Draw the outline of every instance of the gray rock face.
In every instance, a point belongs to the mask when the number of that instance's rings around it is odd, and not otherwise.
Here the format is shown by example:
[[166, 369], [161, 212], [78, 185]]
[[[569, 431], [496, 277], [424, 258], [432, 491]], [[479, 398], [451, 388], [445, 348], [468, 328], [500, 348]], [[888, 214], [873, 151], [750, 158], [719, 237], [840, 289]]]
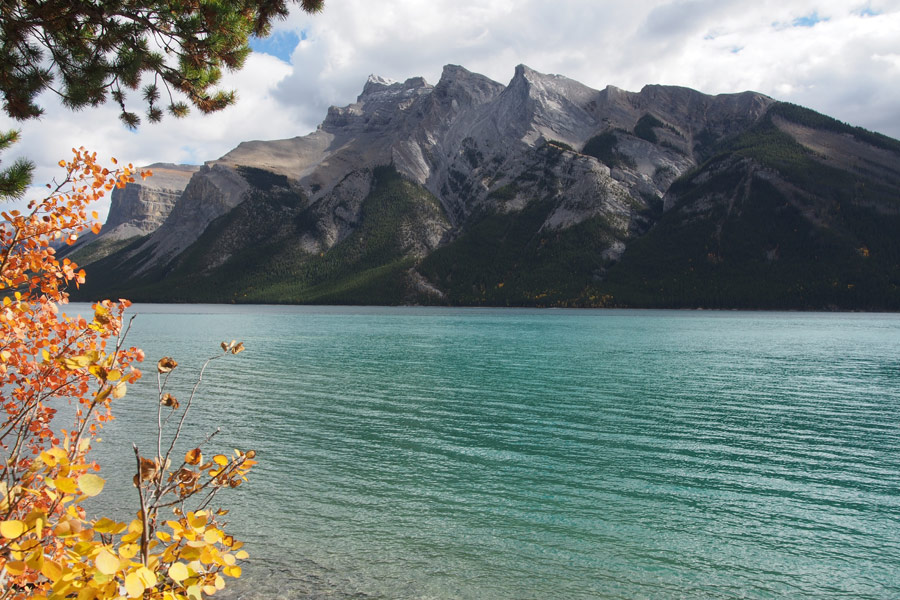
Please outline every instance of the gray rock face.
[[108, 217], [100, 236], [109, 239], [121, 239], [148, 234], [156, 230], [166, 219], [192, 177], [201, 168], [197, 166], [156, 163], [145, 168], [153, 172], [152, 177], [127, 184], [124, 188], [113, 189]]
[[751, 92], [712, 96], [682, 87], [650, 85], [635, 93], [612, 87], [596, 90], [562, 76], [542, 74], [520, 64], [507, 86], [449, 64], [435, 86], [418, 77], [399, 83], [372, 75], [354, 104], [332, 108], [314, 133], [282, 140], [246, 142], [191, 174], [165, 165], [146, 184], [130, 187], [116, 197], [105, 234], [155, 230], [138, 245], [125, 239], [73, 248], [73, 259], [87, 266], [102, 259], [82, 290], [84, 299], [104, 295], [148, 301], [205, 301], [333, 303], [437, 303], [509, 306], [616, 306], [900, 309], [897, 257], [899, 142]]
[[[158, 227], [146, 245], [132, 254], [148, 257], [141, 269], [169, 261], [197, 240], [209, 223], [244, 201], [250, 187], [237, 168], [250, 167], [285, 176], [304, 192], [318, 221], [315, 230], [302, 235], [301, 246], [311, 252], [324, 252], [351, 233], [359, 221], [360, 206], [371, 186], [371, 169], [392, 164], [401, 175], [425, 187], [438, 198], [454, 230], [437, 228], [417, 254], [459, 233], [472, 213], [487, 208], [507, 212], [520, 210], [537, 197], [557, 203], [542, 228], [559, 231], [601, 214], [614, 233], [608, 241], [613, 254], [620, 253], [626, 237], [650, 202], [661, 201], [672, 181], [699, 162], [705, 139], [718, 138], [745, 127], [764, 113], [772, 99], [753, 93], [710, 96], [685, 88], [649, 85], [636, 94], [611, 87], [598, 91], [560, 75], [545, 75], [519, 64], [507, 86], [449, 64], [434, 87], [418, 76], [399, 83], [371, 75], [356, 102], [344, 107], [331, 107], [323, 123], [310, 135], [281, 140], [246, 142], [195, 172], [181, 194], [164, 186], [170, 181], [182, 181], [190, 173], [166, 167], [165, 176], [116, 200], [107, 228], [112, 230], [130, 223], [144, 231]], [[581, 152], [589, 140], [601, 134], [612, 134], [611, 165]], [[643, 119], [650, 119], [650, 133], [636, 131]], [[177, 199], [166, 218], [166, 210]]]
[[316, 230], [304, 233], [301, 239], [302, 246], [307, 252], [314, 253], [322, 252], [338, 243], [353, 231], [360, 221], [362, 204], [371, 189], [372, 181], [372, 173], [367, 170], [359, 170], [348, 175], [313, 207], [317, 220]]
[[[152, 248], [151, 258], [144, 263], [139, 272], [158, 263], [164, 263], [178, 255], [197, 239], [215, 218], [224, 214], [239, 205], [250, 186], [236, 170], [221, 165], [203, 166], [193, 177], [165, 221], [153, 234], [146, 244]], [[135, 254], [139, 253], [144, 249], [138, 249]]]

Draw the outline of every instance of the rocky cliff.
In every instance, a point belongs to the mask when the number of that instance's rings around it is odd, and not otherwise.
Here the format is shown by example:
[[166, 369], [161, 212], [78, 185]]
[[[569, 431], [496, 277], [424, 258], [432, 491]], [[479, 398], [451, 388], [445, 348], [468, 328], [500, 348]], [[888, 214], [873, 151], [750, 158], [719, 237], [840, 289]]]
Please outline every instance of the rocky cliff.
[[129, 184], [123, 189], [113, 189], [109, 214], [100, 236], [119, 239], [146, 235], [158, 229], [165, 221], [194, 174], [200, 168], [192, 165], [180, 165], [157, 163], [143, 168], [152, 171], [152, 177]]
[[[137, 299], [317, 302], [442, 302], [472, 304], [634, 305], [816, 307], [825, 288], [792, 282], [810, 260], [830, 264], [815, 276], [837, 281], [821, 306], [855, 307], [867, 301], [845, 275], [856, 268], [897, 271], [898, 256], [882, 230], [897, 213], [899, 143], [752, 92], [711, 96], [686, 88], [652, 85], [633, 93], [610, 87], [597, 91], [563, 76], [542, 74], [520, 64], [507, 86], [450, 64], [435, 86], [418, 77], [397, 83], [372, 75], [354, 104], [332, 108], [315, 133], [285, 140], [246, 142], [193, 174], [165, 221], [147, 237], [105, 259], [87, 292], [128, 294]], [[880, 280], [872, 307], [900, 304], [894, 275]], [[776, 281], [766, 298], [739, 282], [748, 273]], [[818, 254], [806, 252], [797, 237], [829, 239]], [[836, 272], [832, 258], [853, 255]], [[870, 246], [879, 247], [875, 261]]]
[[75, 246], [60, 248], [60, 256], [68, 255], [81, 264], [95, 262], [117, 251], [132, 242], [157, 230], [165, 221], [193, 176], [201, 168], [193, 165], [178, 165], [167, 163], [155, 163], [142, 168], [152, 172], [154, 176], [144, 179], [139, 179], [123, 188], [114, 188], [111, 194], [110, 207], [106, 222], [98, 235], [88, 232], [82, 234]]

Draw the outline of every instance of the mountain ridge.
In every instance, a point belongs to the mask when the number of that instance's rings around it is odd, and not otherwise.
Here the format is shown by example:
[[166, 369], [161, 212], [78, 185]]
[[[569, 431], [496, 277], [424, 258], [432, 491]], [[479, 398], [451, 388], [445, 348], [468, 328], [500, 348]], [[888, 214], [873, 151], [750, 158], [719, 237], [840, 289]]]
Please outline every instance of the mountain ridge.
[[[610, 306], [703, 306], [777, 308], [899, 309], [898, 249], [888, 240], [900, 202], [900, 143], [751, 91], [711, 96], [684, 87], [649, 85], [634, 93], [610, 86], [598, 91], [560, 75], [545, 75], [519, 64], [507, 86], [456, 65], [447, 65], [435, 86], [416, 76], [399, 83], [371, 75], [354, 104], [330, 108], [320, 127], [310, 134], [282, 140], [245, 142], [194, 172], [160, 227], [88, 265], [89, 283], [82, 295], [117, 292], [139, 299], [172, 299], [165, 289], [181, 289], [179, 300], [310, 302], [415, 303]], [[271, 227], [267, 260], [248, 243], [242, 245], [234, 215], [238, 209], [253, 226], [257, 246]], [[851, 291], [841, 294], [803, 279], [803, 266], [821, 278], [830, 278]], [[759, 226], [798, 219], [791, 231], [772, 227], [766, 240], [757, 239]], [[394, 289], [374, 290], [371, 269], [383, 269]], [[822, 254], [806, 253], [794, 234], [822, 241]], [[389, 197], [409, 212], [406, 216], [379, 205]], [[758, 291], [739, 283], [742, 273], [756, 275]], [[209, 289], [193, 294], [172, 277]], [[786, 280], [796, 276], [805, 282], [802, 293]], [[769, 276], [778, 293], [763, 293]], [[716, 286], [743, 290], [743, 299]], [[255, 204], [264, 216], [255, 217], [247, 210]], [[667, 273], [657, 273], [657, 264], [671, 264]], [[699, 271], [705, 279], [684, 287]], [[850, 244], [858, 260], [845, 257]], [[391, 248], [372, 254], [365, 247]], [[386, 263], [369, 264], [375, 254]], [[739, 230], [741, 239], [724, 235]]]

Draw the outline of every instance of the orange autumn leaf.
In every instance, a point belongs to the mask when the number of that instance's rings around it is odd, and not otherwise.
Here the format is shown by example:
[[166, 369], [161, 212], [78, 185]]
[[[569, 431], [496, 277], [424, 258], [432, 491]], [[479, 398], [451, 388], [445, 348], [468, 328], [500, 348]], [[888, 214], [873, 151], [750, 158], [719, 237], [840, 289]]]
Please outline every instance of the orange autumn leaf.
[[185, 463], [192, 465], [199, 465], [202, 461], [202, 454], [199, 448], [194, 448], [186, 453], [185, 459]]

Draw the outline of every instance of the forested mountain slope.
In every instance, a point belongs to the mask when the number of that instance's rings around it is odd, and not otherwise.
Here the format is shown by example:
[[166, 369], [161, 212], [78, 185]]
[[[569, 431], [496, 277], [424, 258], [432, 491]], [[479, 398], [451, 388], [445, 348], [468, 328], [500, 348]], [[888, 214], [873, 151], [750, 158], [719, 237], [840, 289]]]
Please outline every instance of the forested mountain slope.
[[142, 301], [256, 302], [571, 306], [710, 307], [897, 310], [900, 303], [900, 142], [752, 92], [711, 96], [685, 88], [651, 85], [636, 93], [610, 87], [597, 91], [562, 76], [541, 74], [521, 65], [507, 86], [450, 65], [434, 87], [419, 77], [398, 83], [371, 76], [356, 104], [332, 109], [314, 134], [284, 140], [248, 142], [193, 173], [162, 225], [126, 241], [105, 258], [95, 253], [81, 298], [115, 295]]

